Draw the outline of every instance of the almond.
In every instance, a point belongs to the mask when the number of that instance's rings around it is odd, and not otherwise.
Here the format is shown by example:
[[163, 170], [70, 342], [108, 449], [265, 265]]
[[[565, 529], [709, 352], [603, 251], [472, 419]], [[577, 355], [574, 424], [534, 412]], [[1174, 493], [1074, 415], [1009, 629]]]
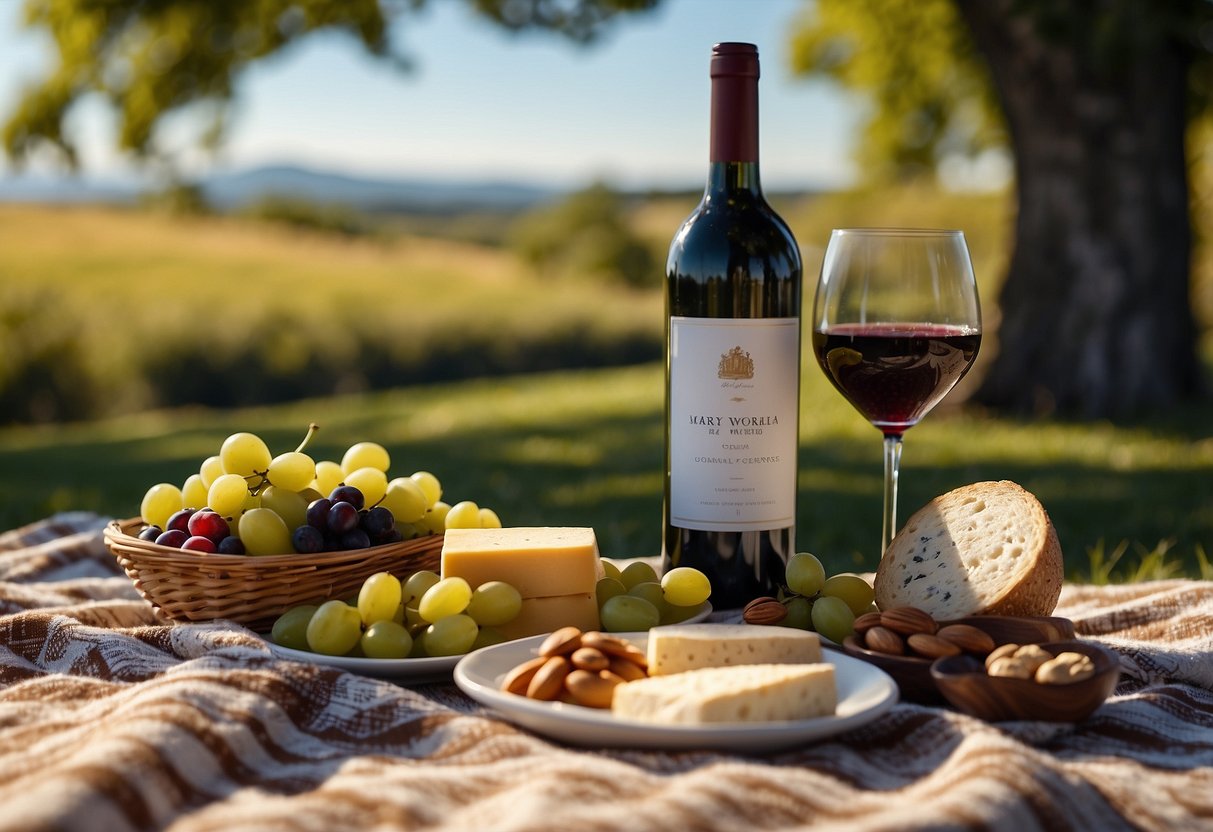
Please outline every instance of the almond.
[[593, 672], [582, 670], [573, 670], [564, 680], [564, 687], [578, 705], [596, 708], [610, 708], [613, 698], [615, 687], [625, 681], [609, 671]]
[[972, 625], [960, 624], [955, 624], [942, 627], [936, 632], [936, 636], [955, 645], [963, 652], [984, 656], [993, 651], [995, 646], [993, 638], [986, 632]]
[[759, 597], [747, 604], [743, 611], [743, 619], [746, 623], [758, 625], [777, 625], [786, 618], [787, 612], [786, 606], [775, 598], [769, 597]]
[[545, 663], [538, 669], [528, 685], [526, 693], [528, 698], [543, 700], [553, 700], [558, 698], [564, 689], [564, 680], [571, 672], [572, 666], [568, 659], [562, 656], [554, 656], [546, 659]]
[[924, 633], [916, 633], [907, 637], [906, 642], [911, 650], [921, 656], [932, 659], [958, 655], [961, 653], [961, 649], [956, 645], [935, 635]]
[[867, 630], [863, 636], [864, 644], [872, 651], [890, 655], [904, 655], [905, 646], [901, 636], [889, 629], [882, 626], [876, 626]]
[[937, 630], [937, 624], [929, 614], [919, 609], [912, 607], [900, 607], [881, 612], [881, 626], [901, 635], [909, 635], [917, 633], [934, 634]]
[[630, 643], [616, 637], [595, 631], [582, 634], [581, 639], [581, 646], [594, 648], [610, 656], [616, 656], [626, 659], [643, 668], [648, 668], [648, 662], [646, 653]]
[[525, 697], [529, 685], [537, 671], [546, 663], [547, 659], [541, 656], [532, 659], [519, 665], [506, 674], [501, 686], [501, 690]]
[[1007, 643], [997, 647], [989, 653], [984, 662], [986, 667], [990, 668], [994, 662], [1001, 658], [1013, 656], [1020, 647], [1020, 645], [1013, 643]]
[[571, 626], [566, 626], [551, 633], [542, 643], [539, 649], [539, 656], [548, 657], [563, 655], [569, 655], [580, 647], [582, 634], [578, 628]]
[[856, 618], [853, 623], [853, 628], [856, 633], [861, 634], [865, 633], [870, 629], [881, 624], [881, 612], [869, 612], [861, 615]]
[[607, 669], [610, 664], [610, 660], [603, 652], [591, 647], [580, 647], [571, 654], [570, 659], [574, 667], [581, 670], [596, 672]]

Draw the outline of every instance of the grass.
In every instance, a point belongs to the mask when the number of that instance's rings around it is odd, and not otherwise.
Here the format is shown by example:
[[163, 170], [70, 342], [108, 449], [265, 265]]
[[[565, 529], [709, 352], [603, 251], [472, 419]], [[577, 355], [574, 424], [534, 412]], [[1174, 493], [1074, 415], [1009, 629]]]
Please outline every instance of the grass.
[[[348, 444], [365, 439], [380, 441], [392, 452], [394, 474], [429, 469], [441, 477], [449, 500], [470, 499], [495, 508], [510, 525], [593, 525], [605, 554], [620, 557], [655, 554], [659, 549], [662, 478], [662, 368], [653, 364], [629, 368], [531, 375], [444, 384], [233, 411], [175, 410], [84, 424], [10, 428], [0, 432], [0, 524], [6, 528], [63, 509], [90, 509], [117, 516], [133, 516], [145, 488], [160, 480], [180, 483], [236, 429], [264, 435], [275, 453], [295, 447], [310, 420], [323, 426], [314, 444], [317, 458], [338, 458]], [[1040, 496], [1058, 529], [1070, 578], [1102, 581], [1174, 576], [1212, 577], [1205, 553], [1213, 540], [1213, 440], [1206, 437], [1213, 406], [1178, 411], [1149, 425], [1030, 423], [947, 409], [932, 414], [907, 435], [902, 474], [901, 517], [945, 490], [983, 479], [1013, 479]], [[809, 358], [803, 390], [797, 545], [821, 555], [831, 570], [873, 568], [880, 517], [880, 437], [830, 388]]]

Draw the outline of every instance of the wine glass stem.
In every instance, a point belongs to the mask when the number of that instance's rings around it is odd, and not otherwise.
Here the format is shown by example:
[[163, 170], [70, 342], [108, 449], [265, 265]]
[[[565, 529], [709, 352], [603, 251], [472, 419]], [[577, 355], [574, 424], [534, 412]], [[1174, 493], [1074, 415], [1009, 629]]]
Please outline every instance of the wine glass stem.
[[897, 530], [896, 509], [899, 471], [902, 446], [902, 437], [898, 434], [884, 434], [884, 494], [881, 549], [882, 558]]

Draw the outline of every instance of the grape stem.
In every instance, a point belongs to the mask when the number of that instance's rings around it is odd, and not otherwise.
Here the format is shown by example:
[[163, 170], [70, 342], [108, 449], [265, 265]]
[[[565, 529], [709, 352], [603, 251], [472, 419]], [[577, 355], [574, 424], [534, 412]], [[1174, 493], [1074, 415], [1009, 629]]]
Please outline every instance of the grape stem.
[[319, 429], [319, 425], [313, 422], [309, 424], [307, 433], [301, 442], [295, 450], [295, 452], [299, 453], [303, 452], [314, 436]]

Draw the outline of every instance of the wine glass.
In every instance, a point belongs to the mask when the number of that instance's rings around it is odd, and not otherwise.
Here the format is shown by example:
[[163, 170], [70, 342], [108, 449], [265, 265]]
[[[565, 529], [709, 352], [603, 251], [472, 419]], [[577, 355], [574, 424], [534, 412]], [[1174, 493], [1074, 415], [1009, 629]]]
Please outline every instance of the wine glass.
[[950, 230], [860, 228], [833, 230], [825, 253], [814, 302], [812, 343], [818, 362], [834, 386], [884, 435], [884, 502], [881, 541], [882, 557], [896, 531], [896, 501], [903, 434], [933, 408], [969, 370], [978, 352], [981, 336], [980, 310], [973, 270], [963, 231]]

